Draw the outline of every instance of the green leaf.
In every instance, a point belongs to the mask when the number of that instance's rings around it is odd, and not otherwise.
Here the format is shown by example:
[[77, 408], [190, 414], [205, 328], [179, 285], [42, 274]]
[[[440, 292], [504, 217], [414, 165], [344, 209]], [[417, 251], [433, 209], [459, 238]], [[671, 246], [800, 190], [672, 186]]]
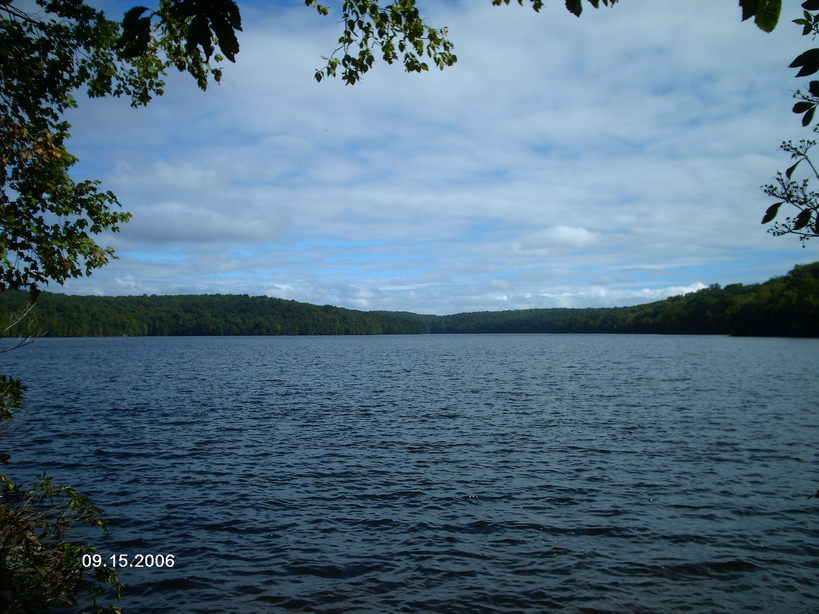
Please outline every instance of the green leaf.
[[801, 5], [803, 9], [811, 11], [819, 11], [819, 0], [807, 0]]
[[792, 230], [799, 230], [805, 227], [810, 221], [811, 217], [814, 211], [810, 209], [805, 209], [799, 213], [793, 225]]
[[756, 12], [755, 23], [761, 29], [766, 32], [772, 32], [775, 28], [778, 22], [781, 10], [781, 0], [759, 0]]
[[191, 54], [196, 47], [201, 47], [204, 52], [206, 61], [209, 60], [214, 50], [212, 43], [212, 37], [210, 27], [209, 29], [207, 18], [203, 15], [198, 15], [191, 20], [186, 43], [188, 49]]
[[779, 208], [784, 202], [778, 202], [768, 207], [761, 222], [763, 224], [768, 223], [774, 219], [778, 213]]
[[811, 81], [809, 85], [809, 93], [814, 96], [819, 97], [819, 81]]
[[132, 59], [143, 55], [147, 50], [150, 41], [151, 33], [151, 16], [143, 17], [142, 14], [150, 9], [143, 6], [136, 6], [125, 13], [121, 24], [122, 30], [122, 34], [117, 42], [116, 46], [124, 59]]
[[739, 3], [742, 10], [742, 21], [746, 20], [756, 15], [759, 0], [739, 0]]
[[241, 31], [241, 16], [238, 8], [233, 0], [210, 0], [209, 2], [200, 4], [200, 10], [210, 23], [210, 27], [216, 37], [220, 50], [233, 63], [236, 55], [239, 51], [239, 44], [236, 35], [236, 30]]
[[582, 12], [582, 0], [566, 0], [565, 4], [567, 9], [573, 14], [578, 17], [580, 17]]
[[795, 104], [792, 109], [794, 113], [800, 114], [805, 112], [815, 105], [812, 102], [803, 101]]
[[811, 109], [807, 111], [803, 117], [802, 122], [802, 126], [808, 126], [813, 119], [816, 108], [815, 104]]
[[228, 23], [220, 21], [215, 21], [211, 24], [216, 35], [220, 50], [231, 62], [235, 62], [236, 55], [239, 51], [239, 44], [233, 28]]
[[819, 68], [819, 49], [815, 48], [802, 53], [793, 60], [789, 67], [794, 68], [801, 67], [800, 71], [797, 73], [796, 77], [806, 76], [815, 73]]
[[787, 178], [790, 179], [793, 173], [802, 160], [799, 160], [785, 171], [787, 172], [785, 173]]
[[127, 31], [129, 27], [132, 27], [139, 22], [143, 13], [149, 10], [147, 7], [141, 6], [135, 6], [127, 11], [123, 16], [122, 27]]

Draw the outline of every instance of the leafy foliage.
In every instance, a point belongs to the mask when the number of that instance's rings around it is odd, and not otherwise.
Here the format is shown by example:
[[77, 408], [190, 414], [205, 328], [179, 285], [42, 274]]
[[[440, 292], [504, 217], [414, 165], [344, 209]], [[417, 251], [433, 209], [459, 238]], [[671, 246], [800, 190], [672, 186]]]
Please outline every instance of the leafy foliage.
[[[115, 47], [123, 58], [130, 61], [145, 60], [160, 64], [162, 73], [171, 66], [192, 75], [201, 89], [206, 89], [211, 78], [217, 82], [221, 80], [222, 69], [210, 65], [212, 58], [217, 64], [226, 58], [234, 63], [240, 48], [236, 33], [242, 29], [239, 8], [233, 0], [160, 0], [158, 7], [153, 11], [143, 6], [135, 6], [126, 12], [122, 21], [122, 34]], [[220, 53], [215, 53], [217, 46]]]
[[116, 230], [119, 223], [127, 220], [129, 215], [112, 211], [109, 206], [118, 204], [112, 193], [100, 191], [94, 181], [75, 182], [67, 172], [76, 160], [63, 146], [70, 126], [59, 119], [65, 110], [76, 105], [72, 91], [85, 84], [90, 95], [102, 95], [114, 91], [139, 95], [136, 71], [123, 73], [116, 84], [113, 79], [117, 72], [110, 50], [116, 40], [116, 30], [95, 11], [70, 0], [58, 0], [48, 3], [40, 0], [40, 6], [51, 13], [52, 19], [36, 20], [9, 4], [0, 4], [0, 47], [5, 51], [0, 56], [0, 235], [0, 289], [27, 287], [33, 292], [50, 279], [60, 282], [87, 273], [109, 261], [111, 251], [96, 244], [90, 236], [105, 229]]
[[107, 230], [118, 231], [120, 223], [129, 219], [130, 214], [112, 211], [111, 205], [119, 205], [112, 192], [101, 192], [96, 181], [73, 181], [67, 170], [77, 160], [64, 149], [63, 142], [68, 135], [66, 124], [53, 125], [53, 131], [34, 133], [24, 125], [3, 122], [0, 126], [0, 154], [3, 164], [0, 174], [0, 225], [3, 231], [0, 237], [0, 289], [27, 288], [33, 292], [50, 280], [60, 283], [71, 277], [86, 275], [107, 263], [113, 254], [112, 249], [99, 246], [90, 235]]
[[[3, 335], [17, 334], [19, 339], [0, 350], [0, 354], [15, 350], [32, 342], [34, 337], [31, 331], [31, 320], [27, 318], [33, 307], [33, 303], [27, 302], [19, 310], [8, 313], [8, 324], [3, 330]], [[21, 380], [2, 375], [0, 375], [0, 422], [11, 418], [14, 410], [22, 407], [24, 386]], [[0, 453], [0, 463], [7, 463], [8, 455]]]
[[[114, 606], [108, 608], [96, 607], [96, 598], [106, 593], [119, 597], [122, 586], [114, 569], [107, 567], [95, 568], [90, 578], [82, 565], [82, 555], [94, 552], [93, 547], [68, 541], [72, 533], [80, 527], [95, 527], [107, 531], [107, 526], [101, 516], [101, 510], [71, 487], [60, 485], [44, 475], [30, 488], [24, 488], [14, 483], [8, 475], [0, 474], [0, 611], [38, 614], [48, 607], [74, 605], [79, 600], [93, 600], [95, 611], [115, 614], [121, 610]], [[22, 407], [25, 387], [20, 380], [0, 374], [0, 422], [11, 419], [14, 410]], [[4, 334], [17, 327], [27, 328], [26, 318], [32, 306], [29, 302], [23, 309], [11, 313]], [[30, 341], [30, 337], [25, 337], [0, 352], [16, 349]], [[7, 464], [10, 458], [8, 454], [0, 452], [0, 463]], [[19, 291], [28, 301], [29, 296]]]
[[[83, 555], [95, 551], [92, 547], [68, 541], [69, 534], [81, 526], [97, 527], [108, 531], [99, 509], [71, 487], [56, 484], [44, 475], [30, 488], [25, 489], [14, 483], [9, 476], [0, 473], [0, 612], [40, 613], [45, 607], [72, 605], [79, 599], [95, 601], [98, 596], [110, 592], [118, 597], [122, 587], [113, 568], [97, 568], [90, 579], [81, 564]], [[25, 387], [20, 380], [0, 374], [0, 422], [11, 419], [14, 410], [22, 407]], [[31, 342], [29, 316], [32, 306], [26, 293], [18, 292], [26, 301], [19, 310], [12, 311], [4, 334], [9, 335], [13, 329], [22, 329], [26, 336], [5, 348], [0, 353], [14, 350]], [[0, 463], [8, 464], [10, 455], [0, 452]], [[120, 612], [117, 606], [105, 609], [97, 606], [96, 611]]]
[[[96, 603], [96, 598], [111, 590], [118, 597], [122, 587], [113, 568], [105, 566], [95, 568], [90, 577], [82, 564], [83, 555], [95, 552], [94, 548], [69, 541], [72, 530], [80, 526], [97, 527], [107, 531], [107, 526], [101, 517], [101, 511], [71, 487], [57, 484], [49, 477], [43, 476], [30, 489], [23, 489], [15, 484], [5, 475], [0, 475], [0, 612], [40, 613], [47, 607], [74, 605], [80, 599], [89, 599]], [[118, 607], [104, 609], [98, 606], [97, 611], [120, 612]]]
[[774, 30], [778, 22], [781, 11], [781, 0], [740, 0], [740, 4], [742, 11], [742, 19], [746, 20], [754, 17], [755, 22], [758, 27], [766, 32], [770, 32]]
[[[0, 421], [11, 419], [14, 409], [19, 409], [22, 405], [23, 392], [25, 389], [21, 380], [9, 377], [4, 375], [0, 375]], [[7, 462], [9, 456], [5, 455], [0, 455], [0, 461]]]
[[[75, 92], [82, 89], [89, 97], [129, 96], [132, 106], [144, 105], [164, 91], [163, 77], [170, 66], [190, 73], [203, 90], [211, 77], [218, 82], [221, 72], [208, 61], [234, 60], [239, 48], [235, 32], [241, 29], [240, 13], [233, 0], [161, 0], [158, 9], [144, 17], [147, 7], [135, 7], [125, 14], [122, 27], [80, 0], [36, 0], [37, 11], [17, 7], [13, 1], [5, 0], [0, 5], [0, 141], [0, 290], [26, 288], [36, 295], [42, 285], [90, 274], [113, 258], [112, 249], [98, 245], [93, 237], [105, 231], [116, 231], [131, 215], [115, 209], [120, 205], [113, 193], [101, 190], [96, 180], [75, 181], [68, 173], [77, 160], [64, 147], [71, 127], [62, 118], [65, 111], [76, 106]], [[214, 40], [223, 55], [214, 55]], [[159, 16], [159, 23], [151, 25], [151, 16]]]
[[808, 156], [810, 149], [816, 145], [816, 141], [802, 139], [796, 146], [790, 140], [783, 143], [780, 148], [789, 154], [795, 162], [784, 173], [778, 172], [774, 183], [762, 187], [765, 194], [778, 201], [768, 208], [762, 220], [763, 224], [774, 221], [777, 217], [781, 206], [786, 203], [797, 209], [797, 214], [793, 217], [788, 216], [784, 220], [776, 221], [770, 232], [776, 236], [791, 234], [798, 235], [803, 243], [813, 237], [819, 236], [819, 193], [810, 190], [810, 182], [808, 178], [797, 181], [793, 179], [793, 175], [799, 165], [803, 163], [810, 168], [811, 178], [819, 179], [819, 174]]
[[[345, 27], [338, 41], [338, 46], [327, 59], [326, 65], [315, 72], [316, 81], [320, 81], [325, 77], [336, 76], [340, 66], [342, 80], [348, 84], [354, 84], [372, 67], [375, 59], [372, 47], [377, 46], [384, 61], [390, 65], [400, 59], [407, 72], [421, 72], [430, 69], [425, 57], [441, 69], [454, 64], [458, 58], [452, 53], [453, 45], [446, 37], [446, 28], [433, 28], [427, 25], [421, 17], [414, 0], [398, 0], [394, 3], [383, 7], [369, 0], [343, 0], [341, 20]], [[314, 6], [319, 13], [325, 15], [329, 14], [329, 8], [312, 0], [306, 0], [307, 6]]]
[[[762, 225], [775, 222], [768, 232], [775, 236], [792, 235], [798, 236], [804, 248], [806, 240], [819, 236], [819, 194], [810, 189], [810, 182], [814, 179], [819, 179], [819, 175], [808, 154], [817, 141], [810, 140], [800, 140], [798, 146], [789, 141], [784, 141], [779, 147], [788, 154], [794, 162], [784, 173], [778, 172], [773, 183], [762, 186], [763, 193], [777, 201], [768, 207], [761, 221]], [[804, 127], [812, 125], [819, 102], [819, 80], [810, 80], [807, 92], [797, 90], [794, 95], [799, 101], [793, 105], [792, 112], [802, 116], [801, 122]], [[803, 17], [794, 20], [795, 24], [802, 26], [802, 35], [815, 37], [819, 32], [819, 0], [808, 0], [802, 3]], [[791, 62], [790, 67], [799, 69], [795, 77], [807, 77], [819, 72], [819, 49], [814, 48], [801, 53]], [[810, 169], [808, 176], [800, 181], [793, 180], [794, 173], [800, 165]], [[795, 208], [797, 212], [783, 218], [777, 219], [783, 204]], [[817, 132], [817, 125], [812, 129]]]
[[[811, 80], [809, 84], [807, 94], [797, 90], [795, 97], [801, 100], [793, 106], [793, 112], [802, 115], [802, 126], [809, 126], [814, 118], [816, 107], [819, 102], [819, 81]], [[815, 37], [819, 32], [819, 0], [809, 0], [802, 3], [803, 17], [797, 19], [793, 22], [803, 27], [802, 35]], [[814, 48], [806, 51], [795, 58], [789, 66], [793, 68], [800, 68], [795, 77], [803, 77], [812, 75], [819, 71], [819, 49]]]
[[[376, 56], [375, 48], [387, 65], [400, 60], [407, 72], [421, 72], [429, 70], [429, 60], [441, 70], [458, 62], [453, 43], [447, 38], [447, 28], [437, 28], [429, 26], [421, 15], [415, 0], [395, 0], [392, 4], [382, 5], [372, 0], [342, 0], [340, 21], [343, 25], [343, 32], [338, 41], [338, 47], [327, 57], [325, 66], [314, 71], [316, 80], [337, 76], [341, 68], [341, 79], [352, 86], [373, 66]], [[582, 11], [582, 0], [566, 0], [566, 8], [578, 17]], [[315, 0], [305, 0], [306, 5], [314, 8], [322, 15], [329, 15], [331, 9]], [[587, 0], [597, 9], [601, 2], [607, 6], [615, 4], [618, 0]], [[540, 11], [544, 4], [543, 0], [527, 0], [535, 11]], [[510, 0], [492, 0], [492, 5], [510, 4]], [[516, 0], [522, 7], [526, 0]]]

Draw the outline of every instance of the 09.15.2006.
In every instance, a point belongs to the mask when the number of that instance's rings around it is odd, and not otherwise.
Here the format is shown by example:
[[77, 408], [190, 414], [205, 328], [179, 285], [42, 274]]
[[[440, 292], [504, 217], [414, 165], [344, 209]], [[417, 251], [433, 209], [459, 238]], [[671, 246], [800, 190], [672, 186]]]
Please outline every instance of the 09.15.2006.
[[172, 554], [142, 554], [140, 553], [132, 555], [120, 553], [104, 557], [100, 554], [95, 553], [82, 555], [82, 565], [87, 568], [96, 568], [106, 565], [112, 567], [165, 567], [169, 568], [175, 566], [175, 556]]

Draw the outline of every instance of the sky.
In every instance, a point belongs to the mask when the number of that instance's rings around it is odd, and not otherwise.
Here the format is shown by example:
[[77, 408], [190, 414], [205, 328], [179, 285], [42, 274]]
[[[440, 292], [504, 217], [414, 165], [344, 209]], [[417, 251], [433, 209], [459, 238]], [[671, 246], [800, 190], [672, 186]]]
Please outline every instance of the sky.
[[796, 264], [819, 260], [816, 243], [803, 248], [796, 237], [772, 237], [759, 222], [770, 201], [759, 189], [789, 164], [778, 143], [812, 136], [791, 111], [793, 91], [806, 85], [787, 64], [812, 44], [790, 20], [799, 16], [798, 3], [787, 3], [777, 30], [770, 35], [741, 20], [737, 1], [625, 0], [612, 8], [586, 9], [579, 20], [554, 0], [539, 13], [517, 6], [494, 7], [489, 0], [418, 1], [429, 25], [448, 27], [459, 61], [453, 68], [418, 75], [379, 62], [355, 87], [330, 79], [317, 84], [313, 75], [340, 35], [337, 11], [324, 18], [295, 0], [241, 4], [244, 25], [236, 64], [226, 63], [223, 82], [202, 93], [187, 75], [171, 74], [165, 96], [138, 110], [119, 99], [85, 100], [68, 117], [73, 127], [69, 149], [80, 158], [74, 176], [100, 179], [134, 217], [119, 233], [102, 235], [100, 243], [114, 247], [119, 258], [90, 276], [47, 289], [74, 294], [251, 294], [367, 310], [400, 310], [437, 314], [506, 309], [632, 305], [697, 290], [710, 284], [755, 283], [787, 272]]

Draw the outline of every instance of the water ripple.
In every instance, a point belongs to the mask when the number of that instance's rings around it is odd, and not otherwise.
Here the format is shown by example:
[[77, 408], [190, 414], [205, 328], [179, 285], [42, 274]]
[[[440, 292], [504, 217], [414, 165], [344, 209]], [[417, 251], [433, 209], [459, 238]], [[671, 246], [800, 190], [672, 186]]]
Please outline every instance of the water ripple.
[[28, 384], [27, 408], [0, 430], [21, 479], [45, 471], [77, 487], [105, 509], [112, 534], [92, 537], [101, 554], [175, 554], [174, 568], [123, 568], [125, 612], [444, 612], [733, 613], [738, 611], [811, 613], [819, 610], [819, 501], [806, 497], [817, 488], [817, 378], [792, 379], [790, 356], [807, 365], [819, 363], [819, 344], [814, 340], [641, 336], [421, 336], [417, 337], [46, 339], [6, 356], [6, 372]]

